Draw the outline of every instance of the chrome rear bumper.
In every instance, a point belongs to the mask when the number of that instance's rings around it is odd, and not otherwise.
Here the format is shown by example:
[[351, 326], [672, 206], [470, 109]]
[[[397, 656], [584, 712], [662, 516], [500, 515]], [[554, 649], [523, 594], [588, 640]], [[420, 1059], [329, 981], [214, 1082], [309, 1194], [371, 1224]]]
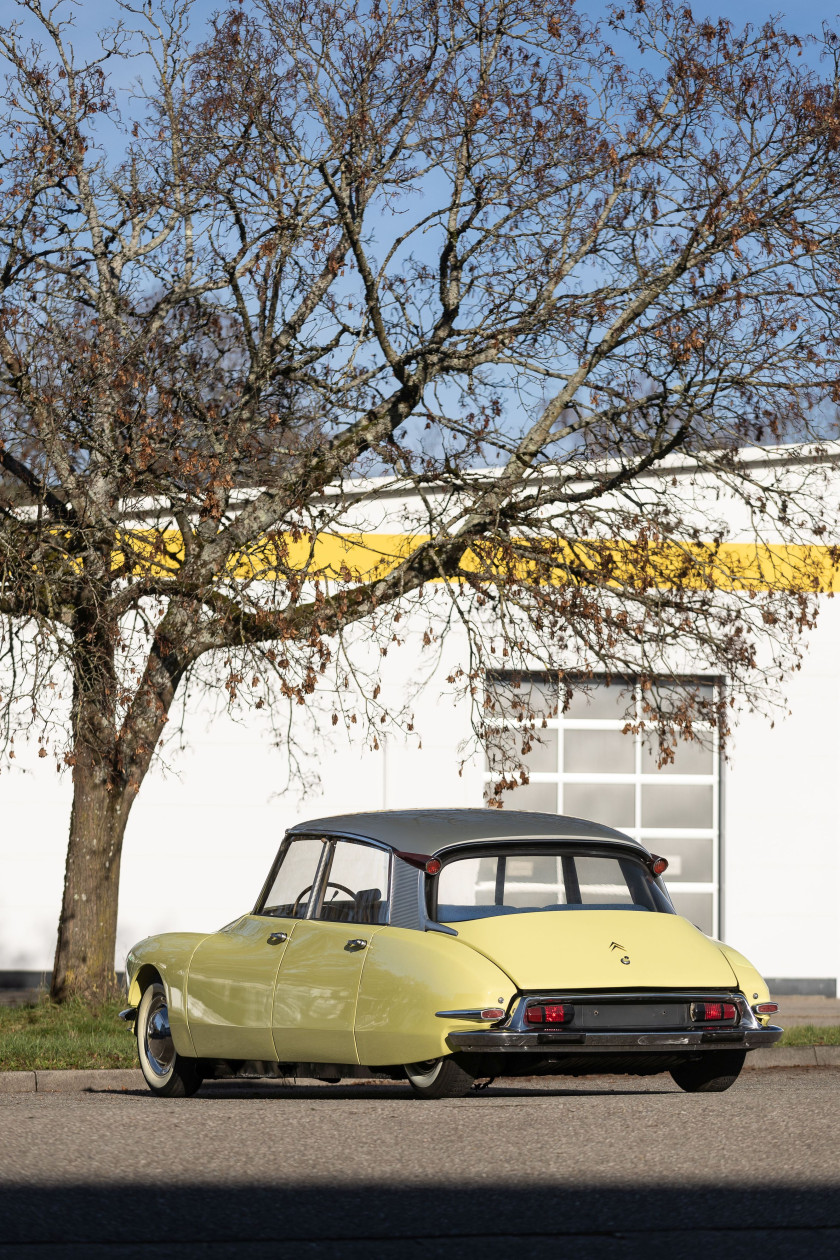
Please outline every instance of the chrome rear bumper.
[[[472, 1031], [451, 1030], [447, 1039], [453, 1051], [529, 1053], [542, 1055], [594, 1053], [645, 1054], [660, 1052], [667, 1054], [695, 1053], [699, 1050], [751, 1050], [774, 1044], [784, 1035], [782, 1027], [761, 1025], [743, 993], [728, 991], [660, 991], [620, 990], [595, 992], [590, 991], [520, 994], [506, 1019]], [[564, 1027], [529, 1025], [525, 1017], [529, 1005], [535, 1002], [567, 1002], [574, 1008], [573, 1023]], [[737, 1023], [702, 1025], [690, 1022], [693, 1002], [710, 1000], [733, 1003], [738, 1011]]]
[[453, 1051], [470, 1052], [505, 1052], [546, 1054], [592, 1052], [650, 1053], [659, 1050], [667, 1053], [741, 1049], [750, 1050], [772, 1045], [782, 1037], [783, 1029], [775, 1025], [764, 1028], [744, 1028], [693, 1030], [622, 1031], [610, 1032], [516, 1031], [495, 1028], [449, 1033], [447, 1040]]

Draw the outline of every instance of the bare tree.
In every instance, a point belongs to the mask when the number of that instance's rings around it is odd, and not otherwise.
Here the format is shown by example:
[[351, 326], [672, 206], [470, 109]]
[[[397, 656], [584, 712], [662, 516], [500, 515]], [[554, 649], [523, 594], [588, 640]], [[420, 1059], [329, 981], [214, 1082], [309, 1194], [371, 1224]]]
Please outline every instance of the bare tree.
[[[8, 719], [22, 696], [34, 715], [64, 724], [75, 788], [52, 995], [111, 991], [121, 844], [127, 819], [184, 679], [205, 661], [207, 681], [306, 703], [330, 667], [353, 668], [348, 628], [360, 622], [387, 647], [407, 606], [428, 609], [431, 640], [458, 621], [469, 648], [453, 680], [474, 693], [482, 738], [495, 721], [481, 706], [483, 670], [548, 665], [573, 687], [567, 661], [652, 679], [686, 654], [746, 685], [795, 662], [797, 636], [811, 623], [829, 541], [825, 505], [807, 470], [819, 467], [838, 403], [840, 123], [836, 37], [828, 31], [799, 58], [799, 43], [771, 21], [756, 31], [695, 20], [685, 7], [639, 1], [600, 30], [566, 0], [373, 0], [250, 0], [193, 32], [190, 0], [114, 5], [114, 24], [93, 60], [75, 53], [71, 7], [18, 0], [23, 20], [0, 29], [7, 70], [0, 198], [0, 396], [2, 400], [0, 528]], [[410, 546], [374, 571], [325, 570], [318, 540], [356, 527], [378, 494], [372, 475], [411, 492]], [[775, 477], [749, 451], [791, 440], [811, 445], [795, 476]], [[746, 571], [725, 530], [739, 504], [741, 540], [789, 542], [777, 581], [771, 546]], [[725, 726], [725, 714], [689, 692], [668, 719], [688, 735], [697, 713]], [[62, 668], [72, 683], [71, 703], [52, 702]], [[709, 486], [724, 496], [719, 520], [709, 518]], [[121, 88], [132, 65], [140, 75], [131, 94]], [[679, 456], [692, 474], [667, 472]]]

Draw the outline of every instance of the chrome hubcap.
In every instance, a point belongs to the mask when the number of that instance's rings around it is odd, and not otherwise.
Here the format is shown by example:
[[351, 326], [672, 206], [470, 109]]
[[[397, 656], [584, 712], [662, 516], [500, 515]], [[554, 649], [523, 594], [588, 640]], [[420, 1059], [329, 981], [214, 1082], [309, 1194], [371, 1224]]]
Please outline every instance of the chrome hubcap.
[[167, 1006], [164, 997], [156, 996], [151, 1003], [148, 1011], [144, 1033], [144, 1046], [146, 1057], [151, 1068], [158, 1076], [165, 1076], [170, 1072], [175, 1060], [175, 1050], [170, 1031]]

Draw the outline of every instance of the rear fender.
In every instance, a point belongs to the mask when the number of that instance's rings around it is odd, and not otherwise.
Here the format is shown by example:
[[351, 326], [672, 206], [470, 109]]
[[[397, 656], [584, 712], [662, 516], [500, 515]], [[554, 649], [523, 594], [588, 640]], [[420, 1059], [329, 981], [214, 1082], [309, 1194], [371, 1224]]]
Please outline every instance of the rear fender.
[[387, 926], [371, 938], [362, 974], [357, 1005], [355, 1031], [360, 1064], [371, 1066], [403, 1064], [424, 1061], [452, 1053], [446, 1037], [452, 1032], [488, 1027], [487, 1022], [437, 1017], [436, 1011], [497, 1008], [508, 1010], [517, 990], [509, 976], [497, 965], [454, 936]]
[[[750, 1006], [770, 1001], [770, 991], [764, 979], [752, 964], [741, 954], [729, 946], [718, 942], [718, 946], [735, 974], [739, 988], [746, 998]], [[767, 1026], [771, 1021], [771, 1015], [756, 1015], [760, 1023]]]

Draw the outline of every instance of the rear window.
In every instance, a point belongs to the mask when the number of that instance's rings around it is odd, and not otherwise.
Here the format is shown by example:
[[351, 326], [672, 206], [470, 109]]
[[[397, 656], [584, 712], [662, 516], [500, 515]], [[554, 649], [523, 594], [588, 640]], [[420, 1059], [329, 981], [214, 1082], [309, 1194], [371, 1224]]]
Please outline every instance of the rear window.
[[436, 918], [445, 923], [509, 914], [540, 911], [622, 910], [675, 913], [664, 890], [642, 861], [631, 856], [600, 855], [572, 850], [546, 852], [544, 848], [529, 850], [525, 848], [450, 859], [443, 867], [436, 881]]

